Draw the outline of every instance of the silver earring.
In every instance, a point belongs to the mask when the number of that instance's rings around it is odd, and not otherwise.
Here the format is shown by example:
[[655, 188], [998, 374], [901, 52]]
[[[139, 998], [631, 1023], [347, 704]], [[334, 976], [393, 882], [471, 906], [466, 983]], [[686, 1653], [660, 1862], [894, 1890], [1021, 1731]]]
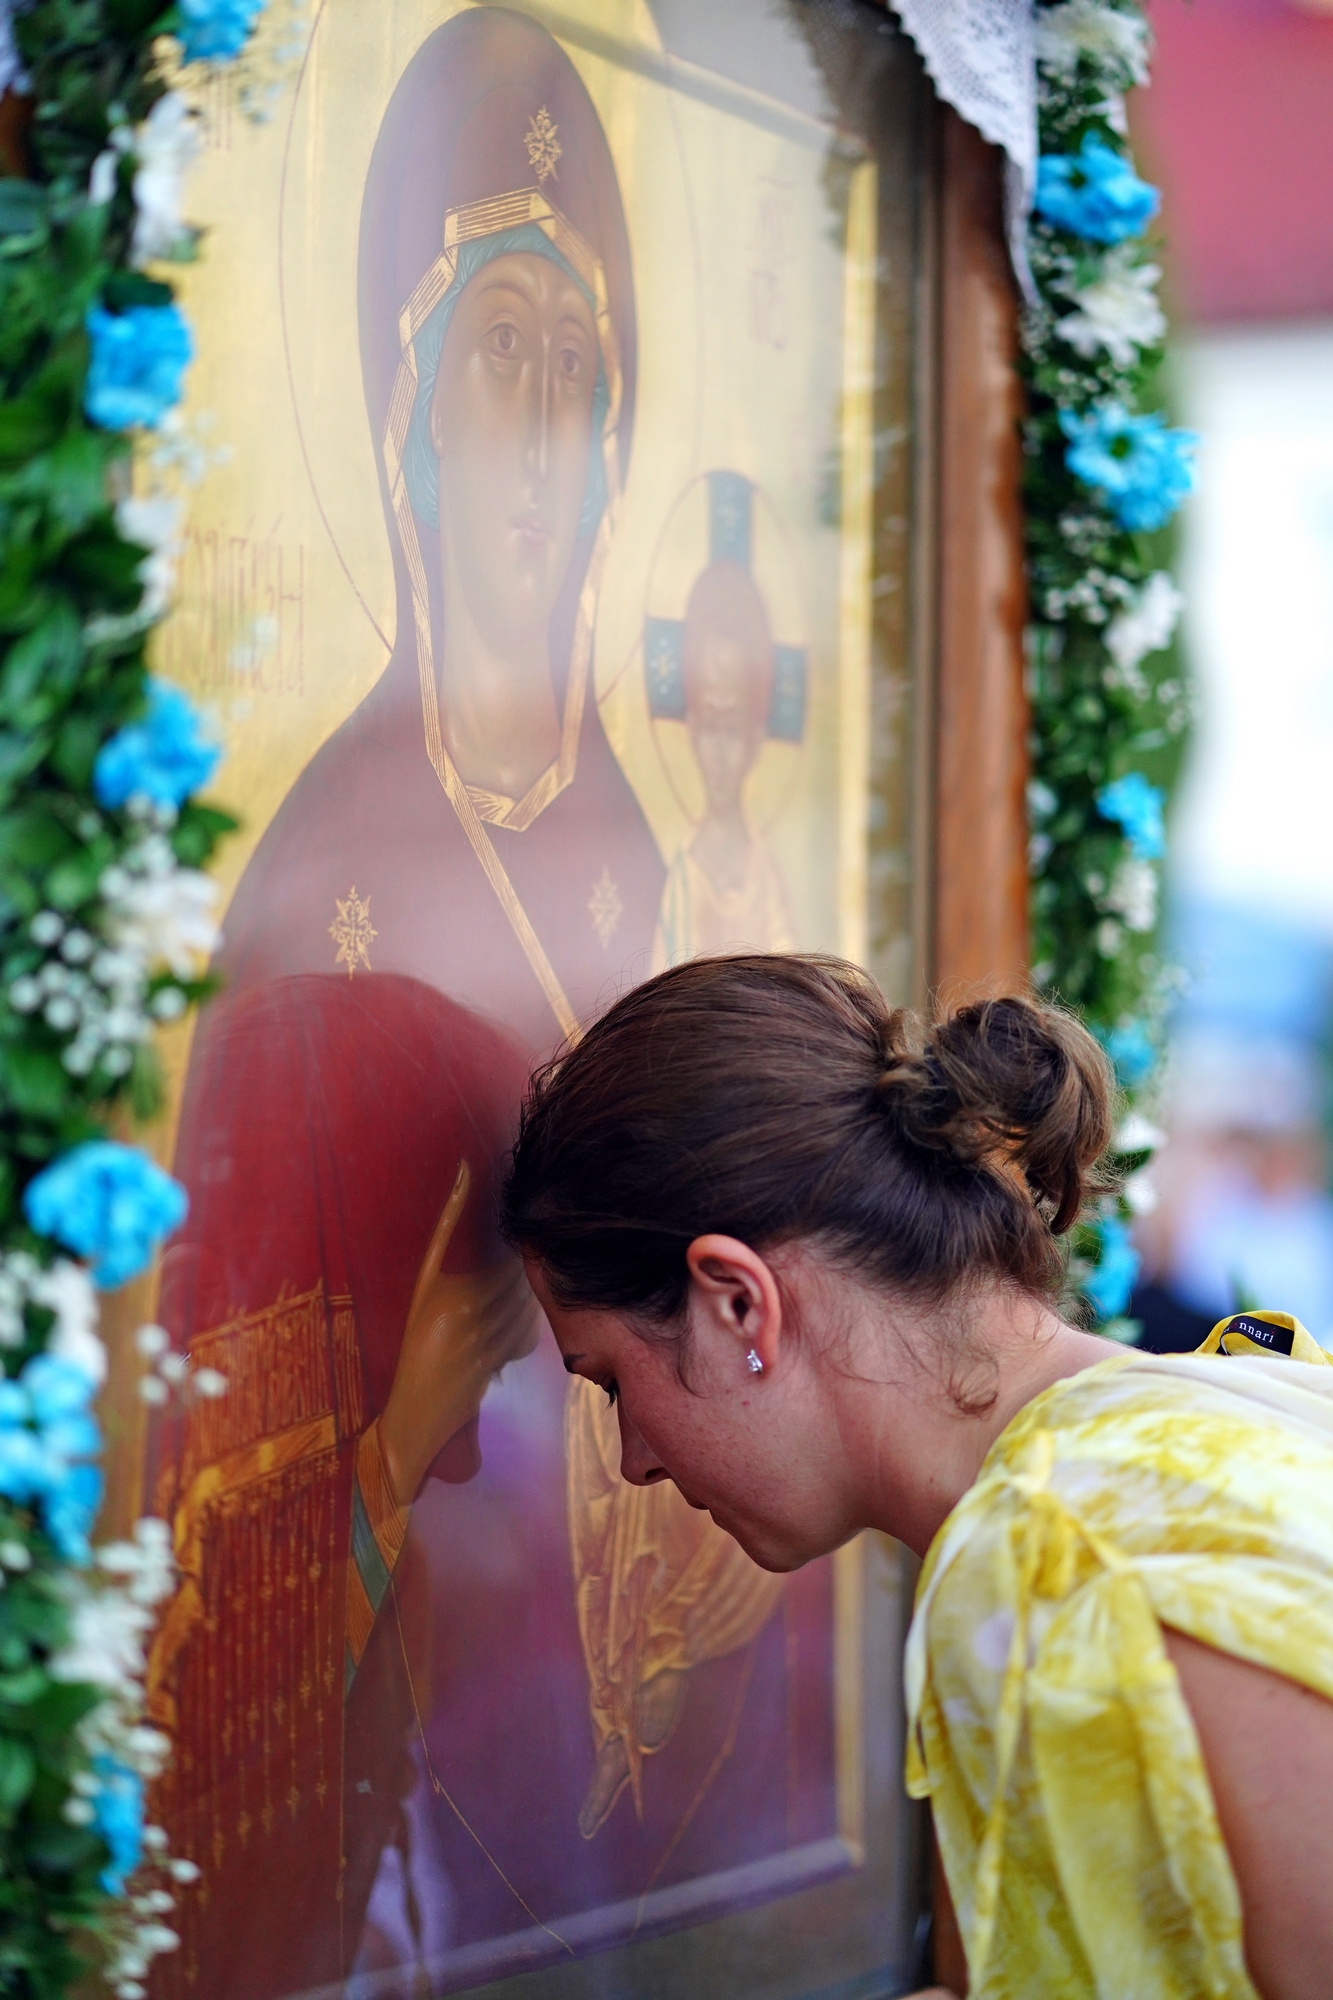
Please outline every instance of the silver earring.
[[753, 1375], [763, 1372], [764, 1363], [753, 1346], [746, 1355], [746, 1363], [749, 1370]]

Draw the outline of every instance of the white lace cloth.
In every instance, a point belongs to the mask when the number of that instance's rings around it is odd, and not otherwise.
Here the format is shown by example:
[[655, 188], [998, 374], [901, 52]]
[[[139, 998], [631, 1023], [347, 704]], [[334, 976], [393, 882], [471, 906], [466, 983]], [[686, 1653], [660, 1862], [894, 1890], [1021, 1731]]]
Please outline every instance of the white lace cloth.
[[1006, 154], [1006, 216], [1011, 257], [1022, 291], [1031, 300], [1035, 291], [1026, 255], [1025, 236], [1035, 182], [1038, 145], [1033, 17], [1033, 0], [891, 0], [892, 6], [918, 50], [940, 96]]
[[0, 97], [13, 85], [21, 88], [26, 81], [13, 41], [11, 21], [11, 0], [0, 0]]

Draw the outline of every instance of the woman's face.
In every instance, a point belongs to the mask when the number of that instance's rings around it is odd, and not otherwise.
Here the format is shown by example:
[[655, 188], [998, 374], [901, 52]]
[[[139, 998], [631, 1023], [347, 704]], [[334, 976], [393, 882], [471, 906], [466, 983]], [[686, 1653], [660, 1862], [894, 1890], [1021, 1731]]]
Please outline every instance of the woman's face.
[[620, 1426], [623, 1476], [636, 1485], [672, 1479], [689, 1505], [708, 1512], [760, 1567], [787, 1572], [841, 1545], [863, 1524], [848, 1508], [841, 1442], [814, 1384], [800, 1365], [784, 1368], [781, 1379], [756, 1379], [746, 1367], [743, 1348], [711, 1338], [706, 1321], [692, 1325], [686, 1375], [682, 1381], [673, 1344], [642, 1339], [617, 1314], [563, 1308], [553, 1299], [539, 1264], [528, 1261], [528, 1279], [551, 1327], [568, 1369], [614, 1397]]
[[467, 284], [458, 300], [443, 346], [431, 407], [431, 436], [439, 462], [439, 523], [446, 573], [464, 593], [473, 621], [487, 642], [496, 649], [545, 635], [574, 547], [588, 474], [592, 407], [599, 355], [594, 315], [581, 289], [565, 271], [543, 255], [519, 253], [496, 257]]
[[697, 657], [689, 662], [687, 724], [710, 810], [721, 817], [739, 809], [743, 785], [763, 742], [763, 726], [757, 715], [752, 690], [763, 663], [751, 662], [741, 641], [728, 635], [706, 632], [699, 639]]

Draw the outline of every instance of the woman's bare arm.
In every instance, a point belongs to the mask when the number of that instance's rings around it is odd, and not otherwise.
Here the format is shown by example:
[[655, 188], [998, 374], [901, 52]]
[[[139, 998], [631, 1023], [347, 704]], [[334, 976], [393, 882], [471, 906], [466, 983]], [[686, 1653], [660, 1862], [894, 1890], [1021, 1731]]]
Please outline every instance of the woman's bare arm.
[[1168, 1630], [1164, 1637], [1195, 1723], [1243, 1908], [1245, 1953], [1252, 1980], [1264, 2000], [1329, 2000], [1333, 1981], [1333, 1702], [1270, 1672]]

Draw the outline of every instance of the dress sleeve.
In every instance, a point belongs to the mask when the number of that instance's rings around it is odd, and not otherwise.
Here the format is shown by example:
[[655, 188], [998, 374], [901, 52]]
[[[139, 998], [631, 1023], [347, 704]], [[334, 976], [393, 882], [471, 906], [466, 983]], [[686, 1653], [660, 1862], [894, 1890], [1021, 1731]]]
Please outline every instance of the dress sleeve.
[[351, 1686], [402, 1550], [410, 1511], [399, 1506], [392, 1492], [382, 1456], [377, 1419], [361, 1436], [356, 1447], [352, 1501], [351, 1539], [347, 1583], [345, 1686]]

